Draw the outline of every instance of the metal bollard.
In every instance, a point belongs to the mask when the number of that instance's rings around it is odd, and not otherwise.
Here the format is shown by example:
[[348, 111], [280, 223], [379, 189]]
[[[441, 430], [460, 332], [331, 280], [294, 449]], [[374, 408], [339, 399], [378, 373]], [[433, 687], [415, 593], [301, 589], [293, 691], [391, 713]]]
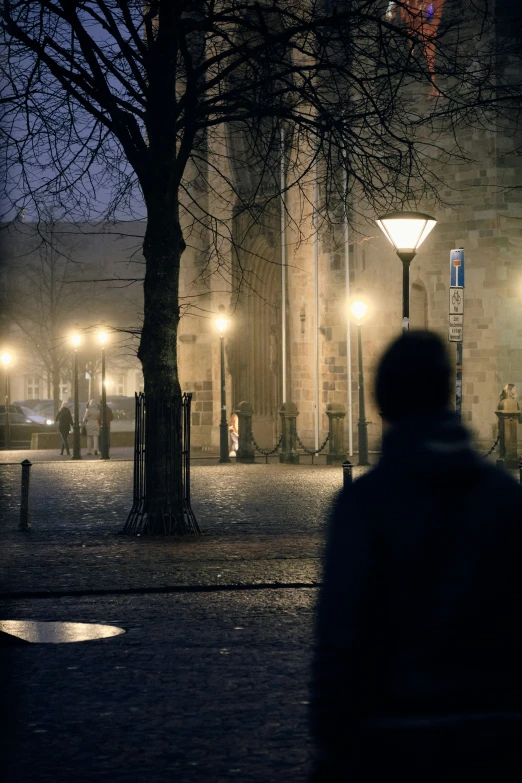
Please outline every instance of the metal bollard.
[[29, 498], [30, 476], [30, 470], [32, 463], [27, 459], [21, 463], [22, 468], [21, 491], [20, 518], [19, 529], [26, 530], [30, 528], [29, 517]]
[[347, 460], [342, 463], [343, 473], [343, 487], [345, 487], [352, 483], [353, 479], [353, 475], [352, 473], [353, 469], [353, 465]]

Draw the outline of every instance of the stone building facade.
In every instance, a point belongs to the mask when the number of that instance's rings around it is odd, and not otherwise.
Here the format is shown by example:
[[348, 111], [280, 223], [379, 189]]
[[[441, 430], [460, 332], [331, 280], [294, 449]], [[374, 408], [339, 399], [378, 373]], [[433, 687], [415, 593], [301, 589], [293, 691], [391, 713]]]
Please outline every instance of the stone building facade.
[[[197, 449], [216, 449], [219, 443], [220, 399], [220, 340], [214, 323], [220, 304], [225, 307], [230, 321], [226, 336], [226, 380], [228, 416], [243, 399], [252, 403], [254, 436], [262, 447], [272, 447], [281, 432], [279, 410], [285, 401], [293, 401], [299, 410], [298, 433], [309, 449], [324, 441], [328, 427], [326, 405], [339, 402], [346, 407], [345, 434], [357, 452], [358, 386], [356, 329], [348, 321], [348, 300], [360, 291], [371, 306], [363, 327], [363, 347], [370, 451], [379, 451], [383, 426], [372, 393], [377, 361], [386, 344], [401, 332], [402, 278], [400, 261], [377, 227], [369, 210], [364, 220], [358, 204], [348, 204], [349, 226], [314, 228], [312, 180], [307, 195], [296, 189], [285, 194], [285, 201], [275, 198], [261, 220], [250, 225], [231, 197], [212, 210], [229, 229], [231, 239], [220, 247], [221, 264], [211, 268], [208, 231], [194, 228], [194, 213], [185, 223], [186, 250], [182, 260], [181, 285], [182, 307], [178, 355], [182, 390], [193, 393], [192, 444]], [[446, 205], [418, 204], [418, 208], [434, 216], [439, 221], [411, 264], [410, 327], [430, 328], [448, 338], [449, 250], [462, 247], [466, 254], [466, 277], [463, 354], [463, 420], [471, 428], [481, 449], [488, 450], [496, 436], [496, 407], [500, 389], [509, 381], [522, 388], [522, 160], [515, 152], [522, 139], [520, 133], [508, 134], [494, 128], [479, 131], [461, 128], [458, 142], [472, 153], [473, 160], [457, 162], [444, 168], [439, 196]], [[141, 255], [120, 241], [117, 253], [110, 235], [98, 238], [98, 250], [109, 267], [131, 261], [136, 267], [130, 276], [142, 276]], [[136, 286], [128, 299], [129, 321], [121, 313], [113, 324], [109, 307], [106, 321], [112, 325], [140, 324], [141, 292]], [[240, 188], [255, 188], [255, 174], [232, 167], [224, 174]], [[209, 192], [194, 175], [191, 184], [194, 202], [207, 212]], [[124, 393], [130, 394], [139, 389], [139, 364], [133, 359]], [[405, 389], [405, 395], [422, 395], [423, 389]], [[224, 167], [228, 166], [225, 148], [221, 160]]]

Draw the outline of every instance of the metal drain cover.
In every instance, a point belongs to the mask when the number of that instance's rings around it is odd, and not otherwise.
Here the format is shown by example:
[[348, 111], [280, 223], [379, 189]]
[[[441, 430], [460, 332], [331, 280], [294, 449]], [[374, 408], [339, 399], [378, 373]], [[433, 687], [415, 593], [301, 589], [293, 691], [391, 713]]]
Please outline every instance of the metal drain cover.
[[0, 621], [0, 646], [2, 645], [1, 634], [8, 634], [11, 638], [16, 636], [20, 640], [31, 643], [69, 643], [106, 638], [123, 634], [125, 629], [112, 625], [72, 622], [55, 622], [23, 620]]

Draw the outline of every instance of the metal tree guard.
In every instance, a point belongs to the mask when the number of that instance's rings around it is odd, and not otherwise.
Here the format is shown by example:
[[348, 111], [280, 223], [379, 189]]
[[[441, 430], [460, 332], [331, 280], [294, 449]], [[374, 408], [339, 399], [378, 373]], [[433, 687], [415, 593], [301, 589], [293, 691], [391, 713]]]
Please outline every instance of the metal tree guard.
[[[147, 534], [200, 534], [201, 532], [191, 506], [190, 489], [190, 411], [192, 394], [183, 394], [181, 398], [156, 401], [152, 404], [148, 403], [144, 393], [136, 394], [134, 469], [133, 504], [122, 533], [130, 535]], [[151, 419], [149, 426], [157, 426], [163, 428], [161, 433], [154, 433], [167, 438], [167, 457], [165, 474], [166, 504], [162, 512], [162, 529], [158, 529], [157, 520], [154, 521], [154, 530], [150, 526], [148, 516], [148, 499], [150, 491], [147, 477], [146, 462], [146, 430], [147, 408]], [[177, 422], [181, 422], [180, 438], [175, 437]], [[180, 495], [182, 510], [181, 515], [178, 509]]]

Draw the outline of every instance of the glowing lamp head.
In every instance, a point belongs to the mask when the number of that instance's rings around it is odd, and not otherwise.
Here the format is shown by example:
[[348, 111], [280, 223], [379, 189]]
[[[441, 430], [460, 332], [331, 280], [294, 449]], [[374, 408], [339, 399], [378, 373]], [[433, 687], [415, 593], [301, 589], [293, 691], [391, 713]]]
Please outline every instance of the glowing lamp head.
[[390, 242], [399, 256], [404, 255], [413, 257], [422, 243], [431, 232], [437, 222], [434, 218], [424, 213], [410, 212], [396, 212], [385, 215], [375, 221]]
[[4, 352], [0, 355], [0, 359], [5, 369], [7, 369], [10, 365], [12, 361], [12, 356], [8, 351]]
[[218, 329], [221, 335], [223, 335], [227, 327], [228, 323], [228, 319], [222, 317], [218, 318], [217, 318], [215, 322]]
[[364, 301], [358, 300], [353, 302], [350, 306], [350, 310], [354, 318], [359, 322], [364, 318], [368, 311], [368, 306]]
[[73, 334], [71, 338], [71, 341], [75, 349], [80, 345], [81, 341], [81, 339], [79, 335], [77, 334]]
[[101, 345], [104, 346], [107, 341], [108, 337], [107, 333], [103, 331], [102, 331], [98, 333], [98, 339]]

